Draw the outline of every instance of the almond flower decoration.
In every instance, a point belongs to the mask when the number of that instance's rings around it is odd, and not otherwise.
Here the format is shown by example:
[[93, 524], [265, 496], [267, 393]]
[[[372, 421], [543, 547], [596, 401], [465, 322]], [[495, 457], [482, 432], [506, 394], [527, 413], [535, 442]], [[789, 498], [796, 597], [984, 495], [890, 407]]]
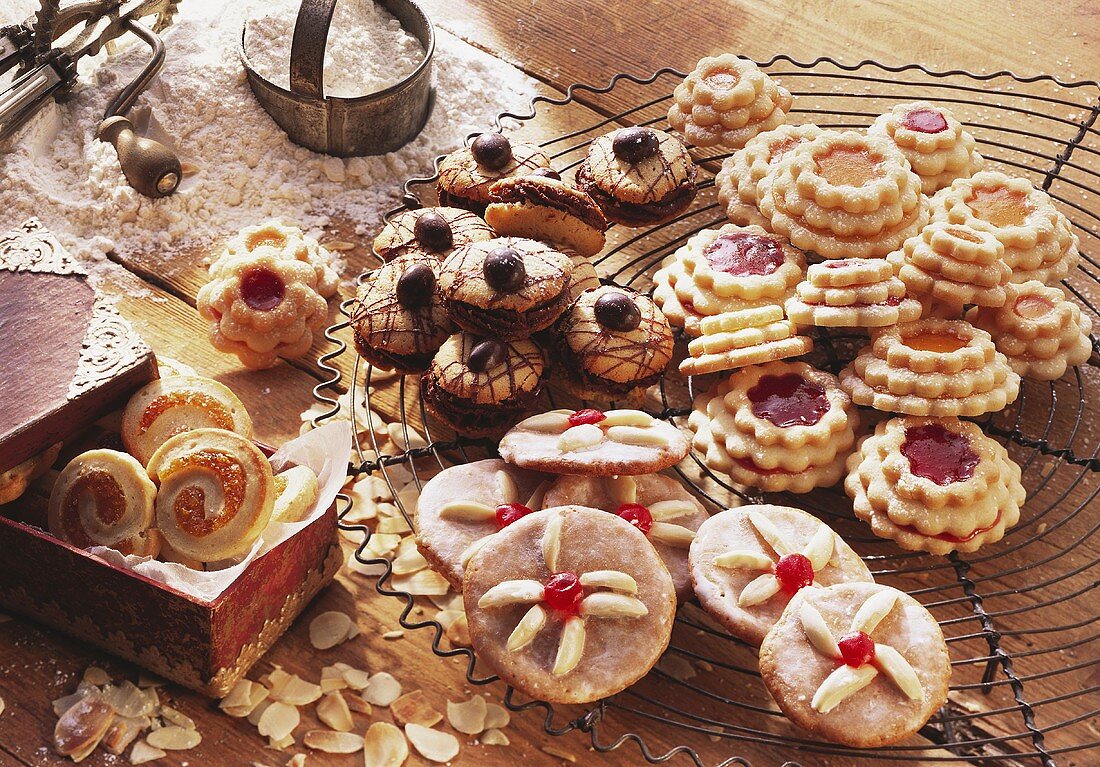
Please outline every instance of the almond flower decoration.
[[524, 604], [531, 605], [507, 639], [506, 647], [509, 652], [519, 652], [529, 645], [546, 625], [553, 612], [563, 617], [563, 624], [552, 672], [556, 676], [564, 676], [577, 667], [584, 653], [587, 620], [600, 618], [635, 619], [648, 615], [648, 608], [636, 597], [638, 586], [634, 578], [626, 573], [614, 570], [597, 570], [579, 574], [557, 571], [563, 521], [561, 516], [554, 516], [548, 522], [541, 541], [543, 559], [551, 575], [544, 581], [525, 579], [503, 581], [485, 592], [477, 603], [482, 609]]
[[519, 503], [519, 491], [512, 477], [506, 471], [496, 471], [496, 480], [500, 502], [494, 507], [484, 503], [468, 500], [459, 500], [446, 503], [439, 511], [439, 516], [443, 519], [458, 521], [481, 523], [495, 522], [497, 528], [471, 544], [463, 553], [461, 561], [464, 566], [494, 533], [531, 513], [542, 505], [542, 498], [549, 481], [540, 484], [526, 503]]
[[668, 437], [660, 429], [650, 429], [657, 419], [643, 411], [630, 409], [603, 411], [595, 409], [584, 409], [576, 411], [559, 409], [530, 417], [518, 424], [516, 428], [545, 433], [561, 433], [557, 446], [563, 453], [594, 448], [606, 440], [644, 447], [664, 447], [668, 445]]
[[820, 526], [802, 552], [798, 551], [771, 520], [757, 512], [749, 512], [749, 523], [774, 551], [778, 558], [775, 562], [767, 554], [749, 550], [732, 550], [714, 557], [714, 563], [717, 567], [735, 569], [762, 570], [766, 572], [746, 585], [738, 598], [738, 605], [744, 608], [763, 603], [782, 590], [792, 595], [802, 588], [813, 584], [816, 573], [828, 565], [833, 555], [835, 539], [835, 533], [825, 525]]
[[833, 637], [820, 612], [807, 600], [801, 605], [800, 618], [805, 635], [816, 651], [838, 663], [838, 667], [820, 684], [811, 701], [811, 708], [825, 715], [849, 697], [870, 684], [879, 673], [884, 674], [909, 700], [920, 700], [924, 693], [916, 672], [901, 654], [891, 646], [874, 642], [871, 635], [896, 604], [898, 593], [892, 589], [886, 589], [870, 596], [859, 609], [851, 622], [850, 631], [837, 640]]
[[696, 535], [695, 531], [671, 521], [693, 513], [696, 509], [692, 504], [679, 500], [659, 501], [648, 506], [637, 503], [637, 483], [634, 477], [628, 476], [607, 478], [608, 488], [613, 501], [617, 504], [616, 514], [637, 528], [651, 540], [682, 549], [688, 548]]

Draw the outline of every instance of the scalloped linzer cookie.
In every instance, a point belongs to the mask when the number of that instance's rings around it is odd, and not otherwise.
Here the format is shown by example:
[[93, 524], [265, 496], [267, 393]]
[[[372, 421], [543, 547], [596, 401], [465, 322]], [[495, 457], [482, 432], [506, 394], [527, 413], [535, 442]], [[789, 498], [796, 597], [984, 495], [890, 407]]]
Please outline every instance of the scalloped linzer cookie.
[[785, 302], [786, 315], [799, 326], [848, 327], [881, 327], [919, 319], [923, 310], [920, 302], [906, 296], [906, 285], [896, 276], [894, 267], [882, 259], [858, 259], [852, 258], [826, 261], [809, 267], [806, 279], [796, 287], [795, 294]]
[[773, 170], [783, 156], [802, 143], [815, 139], [823, 133], [822, 129], [812, 124], [799, 125], [785, 125], [759, 134], [747, 142], [744, 147], [725, 160], [715, 178], [719, 199], [725, 207], [727, 217], [735, 224], [769, 226], [771, 221], [759, 213], [758, 183]]
[[759, 182], [760, 213], [770, 220], [770, 230], [789, 238], [796, 247], [816, 252], [824, 258], [881, 257], [898, 248], [905, 239], [916, 234], [928, 221], [929, 211], [928, 201], [921, 192], [920, 180], [896, 146], [886, 139], [849, 131], [842, 133], [828, 132], [789, 151], [774, 169]]
[[544, 175], [529, 175], [501, 180], [489, 188], [490, 203], [486, 210], [486, 220], [499, 235], [530, 238], [555, 245], [584, 256], [594, 256], [604, 248], [607, 222], [599, 208], [589, 195], [572, 185]]
[[809, 337], [797, 335], [797, 328], [793, 322], [784, 318], [783, 309], [776, 304], [711, 316], [700, 320], [699, 327], [702, 334], [688, 343], [689, 356], [679, 363], [679, 372], [685, 376], [705, 374], [765, 363], [805, 354], [813, 350], [813, 342]]
[[676, 87], [667, 117], [669, 124], [695, 145], [703, 147], [718, 145], [740, 148], [762, 131], [769, 131], [783, 124], [792, 103], [791, 94], [758, 68], [753, 61], [730, 54], [702, 58], [683, 82]]
[[672, 577], [679, 601], [686, 601], [692, 594], [687, 558], [689, 547], [699, 527], [709, 516], [704, 506], [675, 479], [657, 474], [635, 476], [603, 477], [560, 476], [546, 490], [543, 502], [546, 507], [582, 504], [616, 514], [629, 522], [645, 534], [661, 557]]
[[434, 569], [446, 578], [456, 590], [461, 590], [466, 563], [490, 536], [543, 506], [541, 496], [553, 477], [513, 466], [498, 459], [488, 459], [454, 466], [445, 469], [425, 483], [418, 499], [414, 523], [418, 548]]
[[314, 268], [314, 286], [318, 293], [326, 299], [336, 294], [339, 286], [339, 276], [333, 268], [333, 256], [313, 238], [305, 235], [300, 228], [274, 220], [258, 225], [245, 227], [226, 242], [223, 252], [210, 266], [209, 270], [211, 278], [219, 278], [235, 258], [246, 257], [254, 251], [263, 248], [269, 253], [274, 253], [278, 258], [305, 263]]
[[427, 255], [440, 260], [445, 259], [455, 248], [475, 242], [485, 241], [494, 237], [494, 230], [476, 214], [460, 208], [441, 206], [402, 211], [395, 216], [386, 224], [373, 241], [373, 248], [376, 254], [386, 262], [405, 255]]
[[650, 226], [670, 220], [684, 211], [695, 197], [697, 169], [684, 145], [675, 137], [662, 131], [646, 127], [620, 128], [598, 138], [590, 144], [586, 157], [576, 171], [576, 182], [599, 206], [608, 220], [632, 227]]
[[871, 332], [873, 341], [839, 374], [841, 385], [856, 403], [881, 410], [919, 416], [974, 416], [1001, 410], [1019, 395], [1020, 376], [1011, 370], [1003, 353], [997, 351], [989, 334], [965, 321], [928, 318]]
[[544, 150], [533, 144], [522, 142], [513, 142], [502, 133], [490, 132], [479, 135], [469, 147], [463, 147], [452, 152], [440, 163], [437, 189], [440, 205], [464, 208], [481, 216], [490, 200], [489, 190], [493, 184], [504, 178], [531, 174], [550, 167], [550, 158]]
[[1078, 240], [1065, 216], [1057, 210], [1048, 194], [1032, 185], [1027, 179], [1011, 177], [1001, 172], [982, 171], [969, 178], [958, 179], [949, 187], [938, 192], [931, 200], [933, 220], [966, 225], [972, 228], [992, 233], [1004, 246], [1003, 260], [1012, 270], [1011, 282], [1020, 283], [1035, 279], [1049, 285], [1054, 284], [1066, 277], [1079, 261]]
[[520, 422], [505, 435], [499, 446], [499, 453], [504, 460], [521, 467], [552, 473], [591, 476], [609, 476], [651, 474], [676, 464], [686, 456], [689, 450], [688, 439], [673, 425], [637, 410], [609, 410], [584, 409], [579, 411], [557, 410], [532, 416]]
[[770, 491], [808, 492], [814, 488], [833, 485], [843, 476], [845, 460], [854, 443], [859, 419], [857, 411], [835, 377], [801, 362], [774, 362], [737, 371], [710, 392], [696, 396], [688, 425], [695, 431], [694, 446], [704, 454], [704, 461], [710, 469], [729, 475], [734, 481]]
[[951, 672], [948, 650], [937, 621], [919, 602], [901, 591], [876, 583], [850, 583], [821, 588], [806, 588], [796, 595], [760, 647], [760, 672], [764, 684], [785, 715], [795, 724], [826, 740], [855, 747], [872, 748], [898, 742], [918, 731], [946, 701]]
[[929, 195], [949, 185], [957, 178], [970, 176], [983, 166], [984, 160], [976, 150], [976, 141], [948, 109], [925, 101], [899, 104], [877, 118], [868, 129], [868, 134], [884, 136], [896, 144], [921, 179], [923, 192]]
[[870, 524], [875, 535], [896, 541], [902, 548], [945, 555], [955, 550], [969, 552], [1002, 539], [1006, 529], [1016, 524], [1026, 494], [1020, 482], [1021, 471], [998, 442], [984, 435], [976, 424], [952, 418], [897, 417], [881, 423], [849, 459], [845, 490], [852, 499], [855, 515]]
[[580, 507], [559, 507], [532, 513], [492, 536], [469, 561], [464, 579], [463, 599], [474, 649], [509, 683], [535, 699], [561, 703], [591, 702], [619, 692], [646, 674], [669, 645], [677, 600], [669, 573], [644, 535], [634, 525], [604, 511]]
[[963, 306], [969, 304], [997, 307], [1005, 302], [1005, 288], [1012, 271], [1003, 260], [1004, 247], [993, 234], [964, 225], [935, 222], [925, 227], [918, 236], [906, 240], [901, 249], [888, 255], [887, 259], [894, 267], [909, 293], [940, 305], [957, 316], [961, 314]]
[[871, 573], [856, 553], [829, 527], [806, 512], [790, 507], [767, 505], [749, 505], [712, 515], [699, 529], [689, 554], [692, 581], [701, 606], [735, 636], [758, 647], [780, 616], [790, 599], [802, 589], [813, 585], [824, 586], [847, 582], [873, 582]]
[[1022, 377], [1040, 380], [1056, 380], [1066, 373], [1067, 367], [1084, 364], [1093, 353], [1090, 335], [1093, 325], [1091, 318], [1083, 314], [1079, 306], [1067, 298], [1060, 288], [1044, 286], [1041, 282], [1032, 280], [1021, 284], [1006, 285], [1006, 300], [1000, 308], [972, 308], [967, 314], [967, 320], [990, 333], [998, 350], [1004, 354], [1013, 370]]

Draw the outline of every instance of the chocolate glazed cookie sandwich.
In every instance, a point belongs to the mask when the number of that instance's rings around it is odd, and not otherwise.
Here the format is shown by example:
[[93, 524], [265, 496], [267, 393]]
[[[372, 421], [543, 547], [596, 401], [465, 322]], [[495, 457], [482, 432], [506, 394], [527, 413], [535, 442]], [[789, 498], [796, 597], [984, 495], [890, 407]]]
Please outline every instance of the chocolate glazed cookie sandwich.
[[592, 141], [586, 157], [576, 172], [577, 185], [591, 196], [609, 220], [631, 227], [643, 227], [667, 221], [684, 211], [695, 197], [697, 169], [684, 145], [676, 138], [661, 131], [645, 127], [631, 127], [617, 130]]
[[486, 210], [486, 219], [498, 234], [530, 238], [552, 243], [587, 257], [596, 255], [603, 249], [607, 224], [605, 217], [590, 196], [572, 185], [548, 175], [531, 175], [500, 180], [489, 189], [490, 203]]
[[463, 147], [449, 154], [440, 165], [437, 189], [440, 205], [460, 207], [481, 215], [489, 201], [489, 188], [502, 178], [525, 175], [550, 167], [550, 158], [540, 147], [529, 143], [513, 142], [501, 133], [484, 133], [476, 138], [470, 147]]
[[469, 333], [459, 333], [450, 337], [439, 349], [421, 380], [421, 397], [428, 409], [459, 433], [471, 436], [487, 436], [502, 432], [533, 406], [540, 391], [545, 364], [542, 353], [535, 344], [527, 340], [505, 342], [490, 338], [482, 338]]
[[474, 242], [490, 239], [495, 235], [490, 226], [477, 215], [469, 211], [452, 207], [436, 207], [403, 211], [392, 218], [375, 238], [373, 247], [378, 256], [387, 262], [404, 255], [430, 255], [441, 260], [447, 257], [455, 248]]
[[451, 316], [460, 327], [471, 332], [507, 340], [524, 338], [551, 325], [567, 308], [573, 264], [569, 257], [540, 242], [518, 238], [497, 238], [458, 249], [443, 262], [440, 272], [440, 286]]

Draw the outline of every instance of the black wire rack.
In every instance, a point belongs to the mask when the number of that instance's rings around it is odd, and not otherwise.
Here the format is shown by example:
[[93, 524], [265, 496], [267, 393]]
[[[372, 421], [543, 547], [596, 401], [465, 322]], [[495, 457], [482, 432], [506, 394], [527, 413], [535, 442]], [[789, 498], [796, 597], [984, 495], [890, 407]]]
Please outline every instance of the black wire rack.
[[[537, 710], [548, 734], [587, 733], [592, 749], [605, 753], [632, 742], [648, 763], [679, 762], [708, 766], [698, 748], [709, 737], [708, 753], [730, 754], [716, 764], [753, 766], [739, 751], [789, 767], [857, 762], [871, 764], [934, 763], [1055, 767], [1098, 763], [1100, 754], [1100, 429], [1086, 403], [1100, 402], [1099, 346], [1094, 333], [1092, 361], [1052, 383], [1026, 382], [1012, 407], [977, 421], [988, 434], [1002, 441], [1022, 468], [1028, 498], [1019, 523], [1000, 542], [968, 555], [935, 556], [901, 551], [891, 542], [878, 539], [852, 515], [850, 503], [838, 487], [803, 495], [749, 494], [707, 469], [695, 454], [675, 469], [715, 511], [737, 499], [783, 503], [807, 509], [834, 527], [861, 554], [877, 580], [905, 590], [924, 604], [940, 622], [950, 650], [953, 670], [950, 700], [914, 738], [902, 744], [859, 751], [817, 740], [790, 725], [771, 702], [757, 676], [755, 649], [731, 637], [694, 605], [681, 607], [666, 658], [647, 677], [622, 693], [588, 707], [549, 706], [507, 687], [503, 702], [513, 711]], [[1100, 329], [1100, 148], [1100, 84], [1092, 81], [1064, 82], [1052, 76], [1019, 77], [1011, 73], [936, 72], [918, 65], [892, 67], [868, 60], [850, 66], [826, 57], [805, 63], [781, 54], [759, 65], [796, 95], [790, 122], [813, 122], [824, 128], [862, 128], [897, 102], [925, 99], [948, 106], [975, 136], [989, 166], [1029, 178], [1056, 199], [1082, 241], [1080, 268], [1063, 283]], [[336, 395], [344, 390], [377, 411], [396, 410], [408, 446], [411, 429], [426, 437], [426, 445], [382, 456], [377, 438], [356, 439], [353, 474], [390, 477], [400, 465], [417, 485], [446, 465], [496, 455], [492, 442], [458, 437], [428, 419], [415, 379], [391, 380], [385, 404], [376, 372], [348, 348], [346, 320], [325, 333], [338, 349], [320, 359], [331, 378], [314, 389], [317, 398], [333, 407], [319, 422], [337, 413]], [[541, 143], [563, 174], [581, 163], [590, 140], [621, 125], [663, 125], [673, 89], [686, 73], [666, 68], [644, 77], [619, 73], [604, 86], [574, 85], [560, 98], [537, 96], [526, 113], [502, 112], [493, 125]], [[726, 221], [712, 181], [727, 153], [691, 148], [700, 168], [701, 191], [689, 213], [654, 229], [609, 231], [609, 247], [595, 262], [603, 281], [649, 291], [653, 269], [694, 233]], [[403, 601], [402, 627], [432, 632], [432, 649], [441, 658], [464, 657], [468, 682], [478, 686], [498, 680], [468, 648], [444, 648], [441, 624], [413, 618], [414, 597], [393, 587], [388, 563], [367, 551], [368, 526], [340, 523], [344, 529], [365, 533], [355, 558], [380, 569], [377, 591]], [[670, 373], [656, 390], [649, 409], [656, 415], [683, 425], [697, 382]], [[813, 364], [836, 373], [866, 339], [854, 332], [817, 332]], [[405, 182], [403, 206], [388, 215], [435, 202], [434, 175]], [[400, 510], [411, 523], [412, 512], [394, 491]], [[562, 396], [551, 389], [547, 405], [556, 407]]]

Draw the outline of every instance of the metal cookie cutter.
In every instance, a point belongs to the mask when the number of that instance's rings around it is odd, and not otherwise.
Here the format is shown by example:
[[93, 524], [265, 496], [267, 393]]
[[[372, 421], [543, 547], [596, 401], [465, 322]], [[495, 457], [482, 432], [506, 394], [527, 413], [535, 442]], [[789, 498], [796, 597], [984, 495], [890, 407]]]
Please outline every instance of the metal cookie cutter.
[[314, 151], [342, 157], [383, 154], [394, 151], [412, 140], [422, 129], [432, 108], [431, 64], [435, 43], [433, 26], [421, 8], [411, 0], [377, 0], [378, 4], [398, 19], [404, 29], [418, 39], [423, 48], [424, 57], [415, 70], [396, 84], [377, 92], [351, 98], [324, 96], [324, 58], [336, 0], [302, 0], [296, 22], [291, 49], [290, 72], [290, 90], [276, 85], [256, 72], [248, 60], [244, 30], [241, 35], [239, 54], [253, 92], [266, 111], [294, 142]]

